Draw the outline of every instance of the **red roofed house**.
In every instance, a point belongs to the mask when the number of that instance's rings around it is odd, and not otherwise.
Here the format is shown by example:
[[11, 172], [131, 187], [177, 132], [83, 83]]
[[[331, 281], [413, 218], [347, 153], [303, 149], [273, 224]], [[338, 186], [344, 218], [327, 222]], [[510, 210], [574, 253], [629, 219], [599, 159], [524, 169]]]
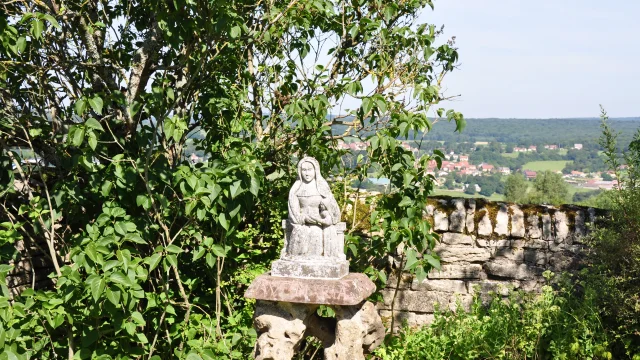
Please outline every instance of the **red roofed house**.
[[528, 170], [524, 170], [523, 175], [528, 179], [535, 179], [537, 175], [538, 174], [534, 171]]
[[479, 165], [479, 168], [484, 172], [492, 171], [494, 170], [494, 166], [489, 164], [483, 163]]

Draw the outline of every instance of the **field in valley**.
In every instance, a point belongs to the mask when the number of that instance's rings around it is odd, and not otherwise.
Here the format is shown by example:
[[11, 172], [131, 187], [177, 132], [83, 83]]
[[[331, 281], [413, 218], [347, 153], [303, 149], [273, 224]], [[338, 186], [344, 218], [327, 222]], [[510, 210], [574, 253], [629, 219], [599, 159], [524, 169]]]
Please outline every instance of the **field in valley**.
[[523, 169], [527, 170], [538, 171], [561, 171], [567, 164], [573, 162], [569, 160], [562, 160], [560, 161], [535, 161], [529, 162], [523, 165]]

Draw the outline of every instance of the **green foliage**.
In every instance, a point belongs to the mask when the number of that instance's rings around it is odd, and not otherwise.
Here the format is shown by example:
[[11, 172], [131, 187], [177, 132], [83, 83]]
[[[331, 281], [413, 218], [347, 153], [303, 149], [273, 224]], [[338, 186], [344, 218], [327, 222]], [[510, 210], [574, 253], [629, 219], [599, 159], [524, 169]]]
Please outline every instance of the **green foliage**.
[[505, 180], [505, 198], [507, 202], [522, 203], [525, 201], [527, 195], [528, 185], [522, 174], [512, 174], [507, 176]]
[[545, 171], [543, 172], [538, 172], [534, 184], [533, 192], [528, 195], [528, 202], [539, 204], [548, 204], [559, 205], [564, 203], [568, 200], [569, 192], [568, 186], [560, 174], [549, 171]]
[[596, 359], [612, 359], [608, 334], [603, 331], [596, 305], [599, 294], [592, 288], [585, 288], [582, 294], [573, 293], [565, 282], [559, 291], [548, 285], [544, 286], [541, 294], [533, 297], [520, 293], [513, 293], [507, 300], [495, 294], [486, 307], [481, 298], [476, 296], [469, 312], [464, 311], [437, 313], [432, 324], [419, 330], [404, 329], [397, 337], [392, 338], [390, 342], [376, 351], [378, 357], [385, 360], [424, 359]]
[[[318, 158], [327, 178], [339, 179], [332, 184], [345, 209], [352, 192], [347, 185], [370, 176], [390, 178], [390, 192], [380, 199], [369, 220], [371, 237], [364, 236], [357, 217], [348, 231], [348, 253], [354, 267], [384, 284], [387, 278], [376, 261], [404, 246], [403, 267], [423, 279], [430, 268], [440, 266], [433, 249], [436, 240], [422, 214], [434, 179], [426, 174], [429, 159], [443, 160], [441, 151], [416, 159], [396, 139], [432, 129], [428, 113], [450, 121], [459, 132], [466, 125], [462, 114], [442, 108], [442, 77], [453, 70], [459, 56], [452, 41], [441, 41], [435, 26], [415, 23], [419, 11], [433, 3], [427, 0], [411, 0], [398, 4], [376, 1], [277, 1], [101, 2], [97, 1], [9, 2], [0, 17], [0, 129], [1, 163], [17, 169], [0, 173], [0, 244], [10, 248], [21, 239], [32, 239], [42, 245], [56, 271], [50, 275], [55, 287], [25, 291], [10, 304], [4, 280], [0, 302], [0, 350], [9, 358], [95, 357], [103, 359], [246, 358], [256, 337], [251, 327], [252, 303], [242, 298], [245, 287], [277, 257], [289, 187], [294, 182], [296, 160], [305, 154]], [[368, 140], [370, 147], [347, 168], [336, 143], [340, 138]], [[339, 117], [330, 115], [349, 96], [362, 103]], [[26, 149], [41, 160], [34, 163], [11, 149]], [[191, 164], [186, 148], [205, 157]], [[328, 59], [311, 69], [306, 65], [319, 59]], [[365, 94], [362, 83], [373, 83], [373, 89]], [[14, 179], [30, 185], [14, 189]], [[402, 98], [412, 99], [410, 109]]]
[[607, 114], [602, 110], [602, 133], [601, 142], [607, 163], [615, 173], [620, 182], [620, 188], [606, 192], [611, 209], [607, 222], [592, 234], [590, 244], [598, 255], [592, 258], [593, 278], [602, 285], [602, 310], [605, 321], [615, 336], [617, 346], [620, 352], [633, 353], [640, 353], [640, 281], [640, 201], [640, 132], [636, 132], [627, 150], [621, 153], [617, 148], [617, 133], [608, 125]]
[[[447, 144], [473, 143], [478, 141], [497, 142], [514, 146], [525, 147], [543, 144], [556, 144], [565, 149], [571, 149], [577, 143], [582, 144], [584, 149], [574, 151], [577, 154], [601, 149], [597, 141], [601, 133], [599, 118], [566, 119], [512, 119], [478, 118], [470, 119], [464, 133], [460, 134], [454, 133], [455, 125], [444, 123], [440, 126], [434, 127], [429, 134], [429, 139], [443, 141]], [[631, 141], [634, 133], [638, 129], [640, 117], [633, 118], [616, 118], [609, 120], [610, 127], [620, 133], [619, 144], [619, 149], [626, 148]], [[542, 151], [547, 154], [555, 151]], [[538, 147], [538, 152], [542, 149]]]

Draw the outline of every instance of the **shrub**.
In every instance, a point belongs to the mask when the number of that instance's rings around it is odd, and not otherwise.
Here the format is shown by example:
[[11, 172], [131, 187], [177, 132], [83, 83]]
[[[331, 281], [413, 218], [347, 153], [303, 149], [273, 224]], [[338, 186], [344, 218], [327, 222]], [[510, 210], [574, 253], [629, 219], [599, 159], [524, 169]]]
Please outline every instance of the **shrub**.
[[581, 294], [574, 291], [567, 280], [561, 280], [557, 291], [548, 285], [544, 286], [540, 295], [533, 295], [516, 292], [506, 299], [494, 294], [488, 306], [483, 305], [483, 301], [479, 296], [475, 297], [469, 312], [461, 311], [436, 313], [434, 322], [430, 325], [417, 330], [403, 329], [399, 336], [391, 338], [387, 344], [376, 351], [376, 356], [381, 359], [390, 360], [418, 359], [422, 360], [457, 359], [612, 359], [609, 336], [603, 329], [596, 305], [598, 301], [598, 293], [592, 288], [584, 289]]
[[600, 142], [604, 150], [607, 164], [619, 180], [619, 187], [613, 191], [607, 192], [608, 205], [612, 208], [609, 219], [598, 229], [591, 234], [590, 243], [595, 255], [591, 257], [592, 266], [591, 277], [593, 282], [598, 282], [602, 289], [600, 307], [607, 327], [612, 333], [615, 340], [616, 351], [624, 354], [640, 353], [640, 131], [636, 132], [627, 150], [621, 151], [617, 145], [617, 134], [608, 125], [606, 112], [602, 111], [602, 126], [603, 132]]

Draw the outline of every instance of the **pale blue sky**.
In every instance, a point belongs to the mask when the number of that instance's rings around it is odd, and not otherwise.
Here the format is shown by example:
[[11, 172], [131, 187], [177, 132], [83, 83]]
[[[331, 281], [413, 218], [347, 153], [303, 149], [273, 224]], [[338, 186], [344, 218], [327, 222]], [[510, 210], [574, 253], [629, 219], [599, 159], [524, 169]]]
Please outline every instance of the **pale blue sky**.
[[599, 115], [599, 104], [603, 104], [611, 117], [640, 116], [640, 0], [541, 0], [531, 1], [507, 0], [435, 0], [435, 11], [427, 10], [420, 16], [421, 21], [445, 26], [445, 37], [455, 36], [460, 56], [460, 68], [445, 79], [446, 95], [461, 94], [459, 99], [445, 105], [462, 112], [467, 118], [488, 117], [525, 118], [595, 117]]

